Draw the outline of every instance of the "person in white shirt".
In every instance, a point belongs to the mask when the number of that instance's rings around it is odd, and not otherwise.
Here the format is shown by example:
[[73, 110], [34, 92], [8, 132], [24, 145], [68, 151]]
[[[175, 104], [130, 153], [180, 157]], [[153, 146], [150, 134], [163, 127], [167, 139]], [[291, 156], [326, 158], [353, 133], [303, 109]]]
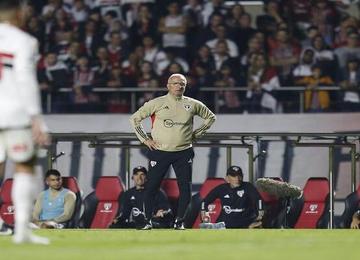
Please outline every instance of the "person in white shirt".
[[34, 165], [36, 153], [36, 144], [41, 145], [49, 144], [49, 137], [46, 132], [46, 127], [41, 117], [41, 111], [39, 91], [39, 87], [36, 78], [36, 61], [38, 44], [36, 39], [20, 29], [23, 24], [23, 6], [21, 0], [2, 0], [0, 3], [0, 45], [0, 169], [2, 168], [6, 157], [15, 162], [15, 169], [14, 180], [12, 188], [12, 198], [15, 209], [15, 226], [13, 242], [17, 244], [28, 243], [45, 244], [49, 244], [49, 239], [34, 235], [29, 228], [32, 206], [35, 195], [34, 185], [35, 181], [34, 170]]

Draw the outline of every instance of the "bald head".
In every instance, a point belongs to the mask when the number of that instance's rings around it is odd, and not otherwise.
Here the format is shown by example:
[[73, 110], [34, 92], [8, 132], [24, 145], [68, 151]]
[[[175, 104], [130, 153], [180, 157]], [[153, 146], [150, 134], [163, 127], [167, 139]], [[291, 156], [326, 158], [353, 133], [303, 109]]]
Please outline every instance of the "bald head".
[[180, 97], [184, 94], [187, 82], [186, 78], [183, 74], [179, 74], [177, 73], [171, 75], [168, 80], [167, 87], [169, 91], [170, 94], [176, 97]]
[[174, 78], [175, 77], [176, 78], [180, 78], [184, 80], [186, 85], [187, 81], [186, 78], [183, 74], [177, 73], [170, 75], [169, 80], [168, 78], [168, 82]]

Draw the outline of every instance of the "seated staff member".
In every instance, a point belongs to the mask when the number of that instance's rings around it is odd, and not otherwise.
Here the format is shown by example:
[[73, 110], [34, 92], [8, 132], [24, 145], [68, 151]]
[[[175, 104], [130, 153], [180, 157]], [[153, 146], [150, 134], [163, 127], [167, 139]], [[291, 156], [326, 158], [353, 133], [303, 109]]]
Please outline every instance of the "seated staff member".
[[[112, 224], [109, 228], [142, 228], [146, 223], [144, 211], [144, 189], [146, 181], [147, 172], [146, 168], [142, 166], [138, 166], [133, 169], [133, 173], [132, 178], [135, 184], [135, 186], [124, 193], [121, 199], [121, 205], [120, 212], [119, 216], [114, 219]], [[159, 190], [155, 197], [154, 205], [154, 209], [151, 221], [154, 228], [170, 228], [173, 223], [173, 216], [168, 200], [166, 196], [163, 192]]]
[[34, 223], [41, 228], [55, 228], [62, 226], [58, 224], [63, 224], [70, 220], [73, 215], [75, 207], [76, 197], [75, 193], [63, 187], [62, 182], [62, 178], [59, 171], [53, 169], [49, 169], [46, 173], [45, 181], [49, 188], [40, 193], [36, 201], [35, 206], [33, 212], [33, 223]]
[[220, 215], [217, 221], [225, 223], [226, 228], [246, 228], [261, 227], [261, 219], [263, 215], [262, 206], [260, 195], [256, 189], [251, 183], [243, 181], [243, 173], [241, 168], [237, 166], [231, 166], [226, 173], [226, 183], [221, 184], [213, 189], [204, 199], [201, 206], [201, 215], [202, 221], [206, 222], [209, 221], [210, 217], [207, 206], [217, 199], [221, 200], [222, 207]]

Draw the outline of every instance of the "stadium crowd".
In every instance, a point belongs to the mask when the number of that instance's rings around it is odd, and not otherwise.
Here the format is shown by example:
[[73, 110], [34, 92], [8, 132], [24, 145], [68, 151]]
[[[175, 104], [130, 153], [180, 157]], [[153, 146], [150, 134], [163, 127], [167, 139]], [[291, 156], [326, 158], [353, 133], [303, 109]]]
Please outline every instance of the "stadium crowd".
[[[26, 30], [40, 41], [41, 56], [38, 63], [38, 73], [45, 111], [60, 112], [130, 112], [130, 92], [106, 92], [106, 89], [138, 88], [150, 90], [137, 92], [136, 107], [158, 95], [165, 85], [168, 76], [174, 73], [186, 74], [188, 81], [188, 88], [185, 95], [197, 98], [212, 108], [224, 113], [274, 113], [299, 111], [298, 92], [276, 91], [286, 86], [305, 86], [304, 110], [308, 112], [347, 111], [358, 111], [360, 106], [358, 87], [360, 79], [359, 60], [360, 56], [359, 37], [359, 20], [347, 12], [344, 1], [312, 0], [274, 0], [264, 1], [264, 12], [256, 16], [246, 12], [245, 7], [238, 3], [228, 4], [223, 0], [184, 0], [180, 1], [158, 0], [37, 0], [28, 8]], [[199, 91], [205, 87], [215, 87], [223, 89], [214, 97], [214, 91]], [[341, 86], [339, 91], [321, 90], [321, 86]], [[58, 92], [63, 87], [71, 88], [71, 92]], [[102, 88], [103, 92], [94, 92], [93, 88]], [[228, 87], [237, 87], [244, 91], [237, 91]], [[49, 92], [52, 99], [50, 107]]]

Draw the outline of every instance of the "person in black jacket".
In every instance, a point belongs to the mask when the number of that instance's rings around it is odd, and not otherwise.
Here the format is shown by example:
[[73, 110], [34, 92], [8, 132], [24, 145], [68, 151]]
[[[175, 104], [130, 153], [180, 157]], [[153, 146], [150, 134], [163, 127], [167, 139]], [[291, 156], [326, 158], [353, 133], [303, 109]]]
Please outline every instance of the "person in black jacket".
[[[113, 220], [113, 224], [109, 228], [139, 228], [143, 227], [145, 223], [144, 206], [144, 187], [146, 181], [147, 169], [142, 166], [138, 166], [133, 169], [133, 173], [132, 178], [135, 184], [135, 186], [124, 193], [121, 199], [121, 203], [120, 214]], [[151, 221], [154, 228], [168, 228], [172, 226], [173, 220], [173, 214], [170, 207], [167, 196], [160, 189], [155, 197], [154, 205], [153, 216]]]
[[210, 214], [207, 206], [217, 199], [221, 200], [222, 209], [219, 218], [212, 221], [224, 222], [227, 229], [228, 228], [246, 228], [261, 227], [261, 219], [263, 214], [262, 207], [262, 203], [260, 195], [256, 189], [251, 183], [243, 181], [243, 173], [241, 168], [237, 166], [231, 166], [226, 173], [226, 183], [216, 187], [206, 196], [201, 205], [201, 218], [203, 222], [210, 222]]

